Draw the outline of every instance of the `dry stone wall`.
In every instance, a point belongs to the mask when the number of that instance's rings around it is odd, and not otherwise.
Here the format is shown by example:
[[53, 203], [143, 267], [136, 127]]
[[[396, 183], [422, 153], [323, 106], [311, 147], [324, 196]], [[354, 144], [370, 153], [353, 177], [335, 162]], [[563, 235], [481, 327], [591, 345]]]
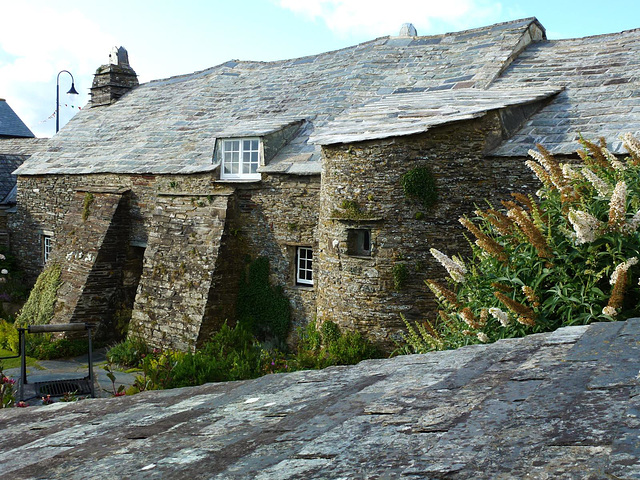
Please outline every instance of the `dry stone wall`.
[[[425, 134], [380, 141], [325, 147], [322, 179], [318, 258], [318, 317], [321, 321], [332, 320], [346, 328], [360, 330], [382, 345], [392, 348], [394, 340], [403, 328], [401, 314], [409, 320], [420, 320], [437, 307], [423, 280], [442, 278], [445, 272], [431, 257], [429, 249], [433, 247], [450, 254], [470, 251], [458, 220], [460, 216], [472, 213], [475, 204], [481, 204], [485, 198], [497, 203], [513, 191], [532, 190], [533, 178], [521, 159], [501, 159], [487, 158], [482, 154], [503, 134], [498, 114], [490, 114], [482, 118], [435, 129]], [[410, 170], [425, 165], [431, 167], [438, 189], [438, 203], [429, 210], [404, 196], [400, 178]], [[371, 255], [350, 251], [350, 237], [356, 229], [370, 231]], [[345, 201], [354, 203], [361, 212], [352, 216], [342, 208]]]

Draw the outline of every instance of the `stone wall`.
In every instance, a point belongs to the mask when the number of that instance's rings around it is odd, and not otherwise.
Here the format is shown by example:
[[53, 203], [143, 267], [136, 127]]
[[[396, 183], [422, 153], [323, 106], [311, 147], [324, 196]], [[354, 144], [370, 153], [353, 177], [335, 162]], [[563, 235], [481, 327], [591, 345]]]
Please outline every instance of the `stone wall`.
[[[18, 208], [10, 223], [15, 240], [13, 250], [33, 283], [43, 267], [41, 243], [43, 233], [51, 234], [54, 241], [53, 259], [62, 262], [69, 272], [60, 291], [56, 321], [101, 321], [105, 333], [121, 327], [123, 316], [132, 315], [131, 327], [153, 344], [187, 349], [203, 342], [225, 321], [233, 322], [238, 284], [250, 258], [270, 257], [273, 284], [282, 285], [291, 301], [294, 324], [302, 325], [315, 315], [315, 288], [295, 285], [295, 246], [313, 246], [318, 212], [320, 182], [317, 176], [268, 175], [261, 183], [219, 182], [213, 174], [185, 175], [120, 175], [99, 174], [72, 176], [31, 176], [18, 178]], [[89, 217], [82, 221], [83, 199], [91, 191], [94, 199]]]
[[[391, 348], [403, 326], [401, 314], [409, 320], [419, 320], [435, 310], [435, 300], [423, 282], [428, 278], [442, 279], [447, 272], [430, 256], [429, 249], [433, 247], [449, 254], [470, 252], [458, 218], [462, 215], [472, 213], [475, 204], [482, 205], [485, 198], [497, 203], [514, 191], [531, 190], [534, 178], [521, 159], [505, 159], [487, 158], [483, 154], [503, 134], [498, 114], [489, 114], [483, 118], [438, 128], [424, 134], [380, 141], [325, 147], [322, 177], [318, 259], [318, 317], [321, 321], [332, 320], [344, 327], [361, 331], [380, 344]], [[434, 207], [427, 209], [405, 197], [400, 181], [403, 174], [416, 167], [427, 165], [434, 171], [440, 199]], [[349, 253], [349, 231], [370, 230], [372, 247], [370, 256]], [[342, 219], [340, 207], [343, 201], [357, 202], [362, 218]], [[398, 288], [393, 268], [406, 271], [406, 282]]]

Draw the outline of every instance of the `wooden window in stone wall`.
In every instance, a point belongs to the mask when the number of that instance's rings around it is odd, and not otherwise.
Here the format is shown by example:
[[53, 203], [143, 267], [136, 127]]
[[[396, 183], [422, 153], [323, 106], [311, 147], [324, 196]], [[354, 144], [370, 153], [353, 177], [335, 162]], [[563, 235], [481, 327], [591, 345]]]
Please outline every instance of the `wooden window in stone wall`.
[[42, 259], [44, 265], [49, 261], [53, 245], [53, 236], [47, 233], [41, 234], [42, 254]]
[[310, 286], [313, 285], [313, 251], [311, 247], [297, 247], [296, 256], [296, 283], [300, 285]]
[[348, 255], [357, 256], [371, 256], [371, 229], [349, 229], [347, 232], [347, 251]]
[[257, 138], [238, 138], [234, 139], [226, 139], [222, 141], [222, 171], [221, 178], [233, 180], [261, 180], [261, 175], [257, 171], [260, 164], [260, 140]]

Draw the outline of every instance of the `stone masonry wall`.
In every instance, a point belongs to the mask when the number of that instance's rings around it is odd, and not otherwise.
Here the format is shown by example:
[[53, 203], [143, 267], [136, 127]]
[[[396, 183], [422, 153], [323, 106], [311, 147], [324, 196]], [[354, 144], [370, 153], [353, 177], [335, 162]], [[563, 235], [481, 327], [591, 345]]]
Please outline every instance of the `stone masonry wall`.
[[[110, 255], [118, 254], [116, 269], [94, 267], [94, 279], [105, 278], [105, 272], [112, 272], [111, 285], [119, 290], [112, 294], [103, 318], [109, 324], [114, 316], [132, 309], [132, 326], [153, 344], [186, 349], [201, 343], [226, 320], [233, 321], [238, 283], [250, 257], [267, 256], [271, 259], [272, 284], [283, 285], [291, 301], [294, 322], [299, 326], [315, 316], [315, 288], [295, 285], [295, 250], [298, 245], [315, 247], [314, 236], [317, 223], [320, 184], [319, 177], [274, 175], [265, 177], [262, 183], [225, 183], [217, 181], [214, 174], [176, 176], [130, 175], [32, 176], [19, 178], [18, 210], [12, 219], [15, 253], [33, 283], [42, 269], [41, 235], [45, 232], [53, 234], [54, 254], [63, 259], [78, 248], [69, 243], [73, 231], [74, 245], [94, 245], [96, 249], [108, 237], [108, 244], [118, 246]], [[108, 190], [126, 192], [126, 221], [111, 226], [107, 215], [93, 216], [85, 223], [80, 220], [82, 200], [86, 191], [101, 192]], [[89, 277], [88, 268], [84, 275], [68, 281], [63, 290], [64, 296], [75, 295], [75, 301], [66, 300], [66, 318], [71, 315], [71, 305], [80, 305], [79, 299]], [[89, 234], [97, 229], [103, 234], [99, 242]], [[134, 304], [132, 289], [137, 288]], [[109, 227], [114, 235], [106, 235]]]
[[[252, 257], [265, 256], [270, 258], [271, 284], [283, 286], [285, 293], [290, 300], [292, 308], [292, 319], [294, 327], [304, 325], [316, 316], [316, 304], [317, 284], [313, 286], [296, 285], [295, 274], [295, 262], [296, 246], [310, 246], [317, 252], [316, 232], [318, 221], [320, 182], [319, 176], [265, 175], [261, 184], [237, 184], [238, 220], [236, 235]], [[314, 261], [314, 279], [317, 273]]]
[[[470, 252], [458, 218], [473, 211], [475, 204], [482, 205], [485, 198], [497, 203], [514, 191], [531, 190], [534, 178], [521, 159], [486, 159], [483, 154], [501, 135], [501, 125], [497, 114], [490, 114], [480, 119], [437, 128], [425, 134], [382, 141], [325, 147], [322, 177], [318, 259], [318, 317], [321, 321], [332, 320], [344, 327], [361, 331], [380, 344], [390, 348], [403, 327], [401, 314], [409, 320], [419, 320], [435, 310], [435, 300], [423, 281], [430, 278], [442, 279], [447, 272], [430, 256], [429, 250], [432, 246], [448, 254]], [[405, 198], [400, 182], [402, 175], [413, 168], [428, 164], [432, 169], [438, 186], [439, 200], [436, 206], [428, 210]], [[348, 255], [349, 229], [370, 229], [372, 250], [371, 256]], [[368, 218], [360, 220], [334, 219], [334, 212], [344, 200], [356, 202]], [[394, 283], [394, 265], [403, 264], [408, 275], [406, 284], [396, 290]]]

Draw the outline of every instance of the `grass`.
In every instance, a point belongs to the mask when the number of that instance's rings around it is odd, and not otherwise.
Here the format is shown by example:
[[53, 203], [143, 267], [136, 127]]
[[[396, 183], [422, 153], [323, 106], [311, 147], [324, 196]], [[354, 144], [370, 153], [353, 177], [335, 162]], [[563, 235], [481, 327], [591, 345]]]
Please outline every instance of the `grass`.
[[[7, 369], [16, 368], [20, 367], [20, 358], [12, 358], [14, 359], [0, 360], [0, 362], [5, 370]], [[26, 356], [26, 361], [27, 367], [31, 367], [40, 368], [35, 358]], [[0, 357], [12, 356], [16, 354], [11, 351], [0, 348]]]

